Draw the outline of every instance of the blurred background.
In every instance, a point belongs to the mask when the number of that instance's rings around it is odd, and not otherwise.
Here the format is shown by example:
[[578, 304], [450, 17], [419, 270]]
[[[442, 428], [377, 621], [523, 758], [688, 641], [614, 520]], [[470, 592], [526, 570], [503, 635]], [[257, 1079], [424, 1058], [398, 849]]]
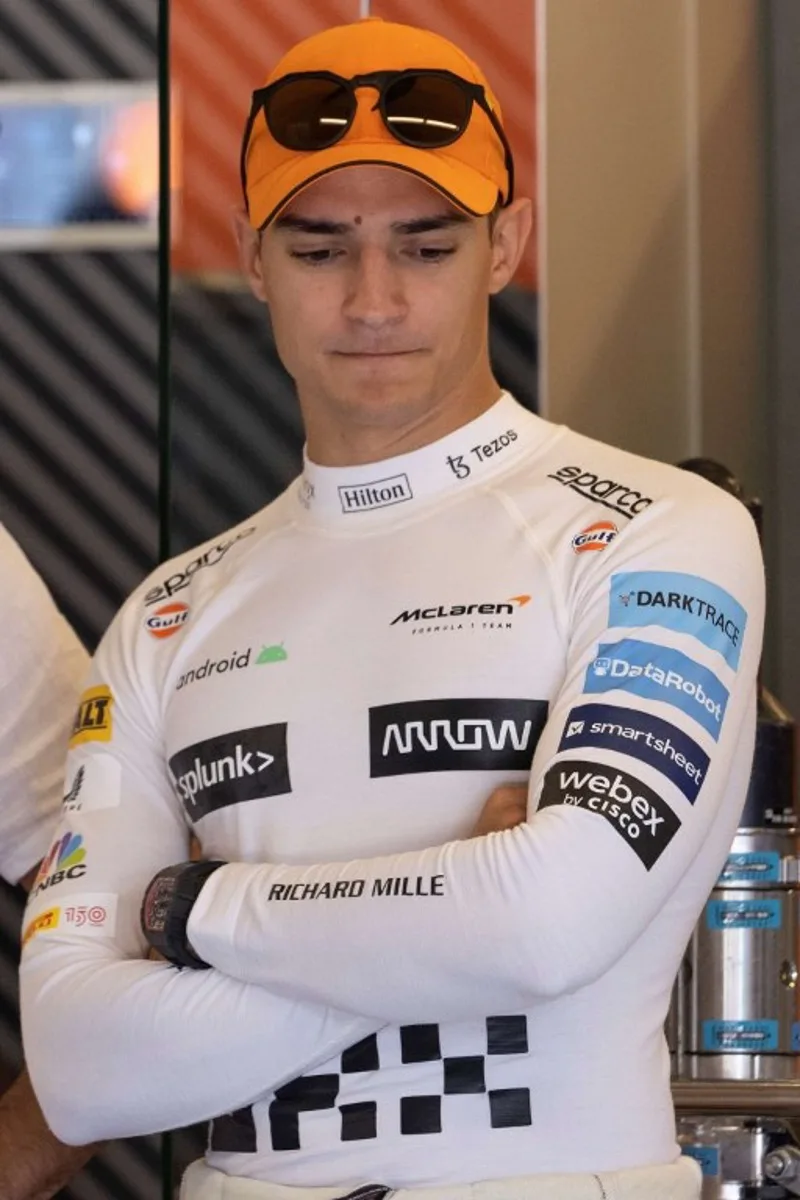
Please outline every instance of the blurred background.
[[[265, 313], [243, 288], [235, 262], [230, 216], [238, 203], [238, 144], [251, 93], [290, 44], [322, 28], [367, 14], [425, 25], [456, 40], [482, 63], [500, 99], [519, 168], [519, 190], [537, 198], [538, 234], [514, 284], [492, 304], [492, 348], [497, 376], [523, 403], [550, 419], [633, 451], [672, 463], [699, 454], [722, 460], [764, 504], [770, 604], [764, 677], [792, 712], [800, 711], [800, 567], [794, 489], [800, 466], [800, 9], [798, 0], [434, 0], [163, 0], [0, 0], [0, 517], [39, 569], [82, 639], [92, 648], [123, 598], [159, 560], [223, 529], [270, 501], [299, 469], [302, 435], [291, 384], [276, 357]], [[82, 1200], [142, 1200], [159, 1195], [159, 1139], [110, 1146], [63, 1195]], [[0, 894], [0, 1065], [9, 1079], [19, 1063], [15, 971], [20, 897], [8, 888]], [[172, 96], [172, 245], [158, 244], [158, 67]], [[174, 1141], [176, 1169], [199, 1143], [195, 1133]], [[172, 267], [168, 292], [159, 297], [159, 254]]]

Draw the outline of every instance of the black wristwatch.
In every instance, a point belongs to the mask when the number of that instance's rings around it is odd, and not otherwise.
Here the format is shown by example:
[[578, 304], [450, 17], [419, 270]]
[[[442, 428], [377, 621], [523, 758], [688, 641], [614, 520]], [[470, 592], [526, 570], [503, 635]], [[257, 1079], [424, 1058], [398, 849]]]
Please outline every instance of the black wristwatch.
[[210, 965], [198, 957], [189, 945], [187, 937], [187, 923], [193, 907], [206, 881], [218, 868], [227, 864], [222, 861], [193, 862], [189, 861], [166, 868], [156, 874], [145, 891], [140, 917], [141, 926], [148, 943], [167, 960], [178, 966], [196, 969], [209, 969]]

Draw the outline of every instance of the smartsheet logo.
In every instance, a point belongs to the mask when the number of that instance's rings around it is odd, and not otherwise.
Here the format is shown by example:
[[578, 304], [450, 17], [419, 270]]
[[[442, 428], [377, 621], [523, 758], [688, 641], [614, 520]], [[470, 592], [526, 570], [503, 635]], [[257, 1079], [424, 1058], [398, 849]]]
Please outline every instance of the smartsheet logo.
[[612, 575], [609, 624], [613, 626], [632, 627], [656, 625], [692, 636], [721, 655], [733, 670], [738, 669], [744, 632], [747, 622], [747, 612], [726, 590], [703, 578], [685, 573], [639, 571]]
[[681, 822], [661, 797], [635, 777], [602, 763], [572, 760], [555, 764], [546, 774], [538, 810], [558, 805], [582, 808], [603, 817], [632, 849], [647, 870], [651, 869], [680, 828]]
[[581, 748], [607, 749], [636, 758], [659, 771], [677, 787], [692, 805], [695, 801], [708, 771], [709, 757], [692, 739], [672, 724], [648, 713], [620, 706], [585, 704], [572, 710], [568, 715], [559, 745], [559, 751]]
[[548, 704], [541, 700], [497, 699], [447, 699], [415, 701], [372, 708], [369, 713], [371, 778], [452, 770], [528, 770], [540, 735], [547, 718]]
[[189, 818], [194, 821], [220, 809], [259, 798], [276, 796], [291, 792], [286, 744], [287, 724], [281, 723], [227, 733], [187, 747], [173, 755], [169, 761], [176, 788]]
[[342, 511], [346, 513], [365, 511], [393, 505], [413, 499], [413, 493], [407, 474], [401, 474], [368, 483], [348, 486], [339, 486], [338, 490]]
[[585, 693], [601, 693], [614, 690], [627, 691], [648, 699], [661, 701], [678, 708], [691, 717], [714, 738], [718, 741], [730, 694], [712, 672], [677, 650], [643, 641], [627, 639], [616, 643], [598, 646], [598, 655], [587, 670], [584, 686]]

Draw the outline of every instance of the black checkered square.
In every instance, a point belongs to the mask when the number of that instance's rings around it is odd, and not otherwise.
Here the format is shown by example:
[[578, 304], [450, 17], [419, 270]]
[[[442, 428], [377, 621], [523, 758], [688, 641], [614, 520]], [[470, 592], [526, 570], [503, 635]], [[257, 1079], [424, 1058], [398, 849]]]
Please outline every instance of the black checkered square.
[[487, 1034], [487, 1054], [494, 1055], [527, 1054], [528, 1050], [527, 1019], [525, 1015], [513, 1015], [509, 1016], [495, 1016], [486, 1018]]
[[341, 1056], [341, 1073], [354, 1073], [379, 1070], [380, 1066], [377, 1035], [372, 1034], [344, 1051]]
[[351, 1141], [377, 1138], [377, 1102], [362, 1102], [340, 1105], [339, 1109], [341, 1116], [341, 1141]]
[[473, 1056], [471, 1057], [447, 1057], [443, 1058], [444, 1078], [444, 1094], [454, 1094], [481, 1093], [486, 1091], [484, 1064], [485, 1060], [484, 1056]]
[[302, 1076], [276, 1090], [275, 1097], [269, 1108], [269, 1119], [272, 1147], [276, 1152], [300, 1149], [299, 1113], [334, 1108], [339, 1090], [339, 1074]]
[[491, 1128], [505, 1128], [527, 1126], [532, 1124], [530, 1097], [530, 1092], [528, 1088], [510, 1088], [506, 1089], [490, 1090], [489, 1095]]
[[441, 1096], [436, 1095], [417, 1096], [403, 1097], [400, 1102], [401, 1118], [401, 1133], [405, 1135], [427, 1134], [440, 1133], [442, 1129], [441, 1116]]
[[438, 1024], [420, 1024], [400, 1027], [401, 1059], [404, 1064], [434, 1061], [441, 1059], [440, 1033]]

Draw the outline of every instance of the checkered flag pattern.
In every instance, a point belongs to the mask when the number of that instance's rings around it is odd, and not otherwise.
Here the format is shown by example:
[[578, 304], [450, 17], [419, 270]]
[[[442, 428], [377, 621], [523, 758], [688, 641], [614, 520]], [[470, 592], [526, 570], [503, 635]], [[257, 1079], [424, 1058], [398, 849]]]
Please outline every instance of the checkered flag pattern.
[[[486, 1084], [494, 1057], [528, 1054], [527, 1017], [520, 1015], [488, 1017], [485, 1023], [485, 1043], [482, 1054], [451, 1056], [443, 1054], [439, 1024], [406, 1025], [398, 1028], [400, 1064], [436, 1064], [429, 1091], [399, 1096], [399, 1128], [402, 1135], [425, 1135], [441, 1133], [445, 1127], [446, 1097], [458, 1095], [484, 1096], [486, 1119], [493, 1130], [532, 1125], [530, 1089], [526, 1087], [492, 1088]], [[380, 1072], [382, 1066], [378, 1035], [373, 1034], [342, 1052], [339, 1072], [301, 1076], [278, 1089], [269, 1107], [269, 1126], [272, 1150], [278, 1152], [302, 1149], [302, 1114], [338, 1111], [339, 1141], [346, 1142], [378, 1138], [378, 1102], [372, 1099], [347, 1102], [348, 1084], [356, 1077]], [[212, 1121], [210, 1150], [222, 1152], [256, 1153], [257, 1137], [252, 1108], [247, 1108]]]

